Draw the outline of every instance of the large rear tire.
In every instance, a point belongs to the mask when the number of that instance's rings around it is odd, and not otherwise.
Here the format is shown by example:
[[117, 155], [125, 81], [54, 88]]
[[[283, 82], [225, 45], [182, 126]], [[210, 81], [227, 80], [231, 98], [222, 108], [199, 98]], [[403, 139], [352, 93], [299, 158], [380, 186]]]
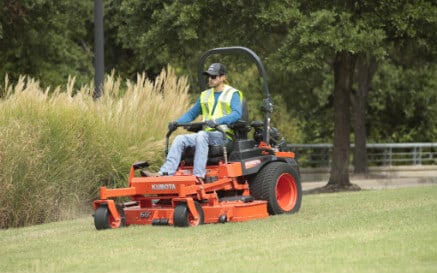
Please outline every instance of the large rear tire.
[[110, 212], [108, 207], [106, 206], [108, 205], [100, 205], [96, 210], [94, 216], [94, 223], [97, 230], [118, 228], [126, 226], [126, 222], [125, 215], [123, 208], [119, 205], [115, 205], [121, 217], [121, 221], [116, 221], [115, 219]]
[[199, 216], [200, 216], [198, 220], [195, 220], [192, 213], [190, 212], [186, 203], [181, 203], [176, 206], [174, 210], [173, 216], [174, 226], [181, 227], [195, 226], [202, 225], [204, 222], [204, 213], [202, 208], [200, 204], [196, 201], [194, 201], [197, 212], [198, 210]]
[[302, 200], [302, 189], [299, 175], [296, 169], [291, 166], [291, 165], [284, 162], [273, 162], [263, 167], [250, 184], [250, 193], [255, 199], [268, 201], [268, 208], [269, 214], [274, 215], [287, 213], [287, 214], [299, 211]]

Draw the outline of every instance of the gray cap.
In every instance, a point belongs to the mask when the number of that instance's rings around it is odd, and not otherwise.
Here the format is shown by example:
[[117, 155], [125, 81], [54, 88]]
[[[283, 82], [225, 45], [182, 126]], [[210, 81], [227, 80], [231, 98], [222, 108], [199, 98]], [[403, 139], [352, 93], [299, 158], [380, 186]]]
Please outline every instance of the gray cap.
[[224, 66], [220, 63], [212, 63], [207, 70], [202, 73], [205, 75], [212, 75], [210, 76], [224, 75], [226, 74], [226, 70]]

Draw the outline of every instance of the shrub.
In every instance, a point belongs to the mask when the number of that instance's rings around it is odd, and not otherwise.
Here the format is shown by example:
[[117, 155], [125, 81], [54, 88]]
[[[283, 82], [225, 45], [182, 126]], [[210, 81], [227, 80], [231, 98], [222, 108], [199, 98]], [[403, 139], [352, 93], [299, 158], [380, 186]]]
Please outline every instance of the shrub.
[[105, 78], [104, 95], [97, 100], [92, 99], [93, 85], [84, 86], [79, 90], [74, 90], [74, 79], [69, 79], [66, 87], [42, 90], [38, 81], [24, 76], [14, 85], [10, 84], [6, 78], [4, 86], [0, 86], [4, 97], [0, 101], [0, 186], [2, 190], [0, 194], [0, 227], [4, 228], [22, 226], [72, 218], [91, 210], [91, 201], [97, 197], [99, 187], [105, 185], [110, 187], [125, 186], [129, 167], [133, 162], [147, 159], [154, 169], [161, 164], [164, 158], [164, 135], [169, 121], [177, 118], [188, 108], [190, 100], [188, 93], [189, 86], [186, 77], [176, 77], [173, 68], [167, 67], [153, 82], [147, 79], [144, 74], [138, 74], [136, 82], [127, 81], [122, 85], [120, 78], [116, 79], [113, 73]]

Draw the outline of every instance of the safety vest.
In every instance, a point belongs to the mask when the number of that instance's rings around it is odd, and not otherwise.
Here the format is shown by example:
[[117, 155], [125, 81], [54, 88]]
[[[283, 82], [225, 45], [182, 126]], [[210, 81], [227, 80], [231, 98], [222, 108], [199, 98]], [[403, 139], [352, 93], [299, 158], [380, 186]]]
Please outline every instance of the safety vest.
[[[225, 85], [223, 90], [218, 98], [218, 101], [213, 114], [212, 111], [215, 103], [214, 92], [213, 88], [206, 90], [201, 93], [200, 100], [201, 107], [202, 111], [203, 121], [214, 119], [215, 120], [231, 113], [232, 112], [231, 105], [231, 100], [234, 93], [238, 92], [240, 96], [240, 101], [242, 104], [243, 98], [242, 92], [228, 85]], [[233, 138], [234, 132], [226, 125], [220, 125], [220, 128], [225, 131], [229, 138]], [[210, 131], [215, 130], [212, 128], [206, 127], [205, 130]]]

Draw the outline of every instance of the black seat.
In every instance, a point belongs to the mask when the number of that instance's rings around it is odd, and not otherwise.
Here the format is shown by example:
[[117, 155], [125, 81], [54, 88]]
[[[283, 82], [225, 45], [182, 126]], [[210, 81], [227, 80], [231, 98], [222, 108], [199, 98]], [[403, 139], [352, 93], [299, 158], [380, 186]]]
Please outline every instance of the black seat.
[[[222, 160], [224, 160], [224, 155], [223, 146], [221, 145], [209, 145], [208, 150], [208, 156], [207, 165], [216, 165]], [[187, 147], [184, 151], [181, 158], [184, 163], [185, 166], [191, 166], [195, 163], [194, 162], [195, 147]], [[226, 145], [226, 149], [228, 154], [233, 150], [233, 142], [228, 142]]]

